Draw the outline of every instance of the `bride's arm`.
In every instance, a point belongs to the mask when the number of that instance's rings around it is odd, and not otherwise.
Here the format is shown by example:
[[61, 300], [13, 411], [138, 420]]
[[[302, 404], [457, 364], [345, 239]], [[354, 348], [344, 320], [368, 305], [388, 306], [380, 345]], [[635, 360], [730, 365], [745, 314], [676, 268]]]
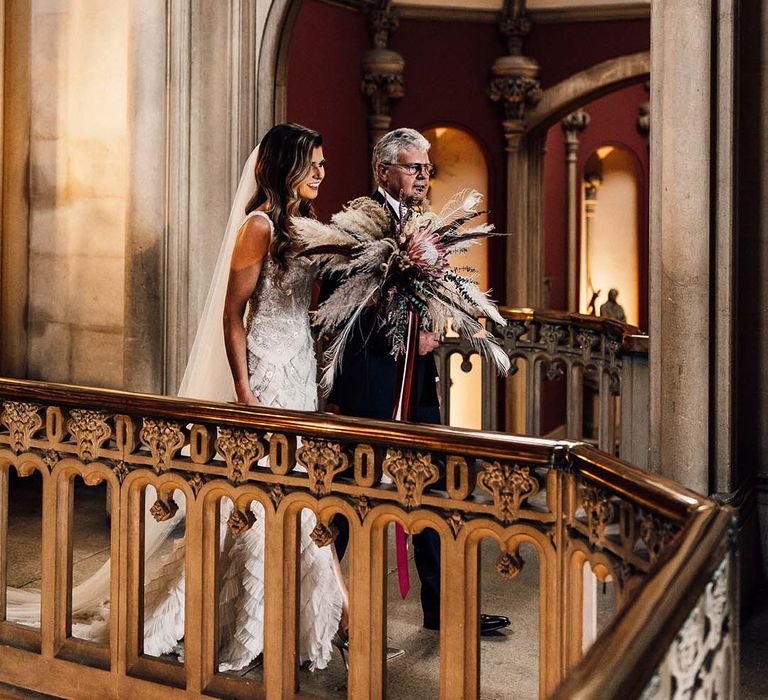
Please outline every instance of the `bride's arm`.
[[235, 386], [238, 402], [250, 405], [259, 405], [258, 401], [250, 389], [247, 365], [246, 340], [246, 330], [243, 320], [248, 301], [256, 288], [264, 258], [268, 253], [270, 241], [270, 231], [269, 224], [262, 216], [254, 216], [247, 219], [238, 233], [231, 260], [228, 284], [224, 305], [223, 322], [224, 339], [227, 355]]

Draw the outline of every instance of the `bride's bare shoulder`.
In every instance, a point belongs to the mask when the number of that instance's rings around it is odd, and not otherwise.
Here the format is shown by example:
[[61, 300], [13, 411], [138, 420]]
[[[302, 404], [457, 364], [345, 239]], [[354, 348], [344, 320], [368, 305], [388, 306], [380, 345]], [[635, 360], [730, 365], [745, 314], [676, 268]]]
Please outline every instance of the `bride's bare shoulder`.
[[250, 215], [243, 223], [238, 233], [235, 249], [236, 254], [241, 255], [245, 255], [250, 258], [262, 258], [267, 254], [270, 244], [272, 231], [270, 221], [266, 216], [256, 215]]

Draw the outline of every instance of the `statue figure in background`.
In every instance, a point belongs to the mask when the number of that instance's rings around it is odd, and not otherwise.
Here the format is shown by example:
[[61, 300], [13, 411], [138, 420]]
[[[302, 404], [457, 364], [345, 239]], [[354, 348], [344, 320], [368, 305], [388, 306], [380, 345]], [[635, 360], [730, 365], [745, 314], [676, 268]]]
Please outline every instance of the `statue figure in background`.
[[600, 317], [611, 318], [626, 323], [626, 317], [623, 307], [617, 303], [616, 299], [618, 295], [618, 290], [614, 288], [609, 290], [608, 297], [608, 301], [600, 306]]

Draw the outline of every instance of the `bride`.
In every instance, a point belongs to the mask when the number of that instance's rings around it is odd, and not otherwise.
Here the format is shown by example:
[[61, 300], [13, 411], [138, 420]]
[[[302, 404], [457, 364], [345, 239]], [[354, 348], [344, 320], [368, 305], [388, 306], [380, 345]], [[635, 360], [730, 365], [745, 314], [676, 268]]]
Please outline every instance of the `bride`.
[[[290, 219], [294, 216], [313, 216], [312, 205], [325, 174], [321, 135], [297, 124], [281, 124], [272, 128], [248, 159], [237, 191], [209, 292], [179, 393], [185, 397], [300, 410], [317, 410], [316, 366], [308, 314], [313, 276], [312, 264], [296, 257]], [[244, 669], [264, 650], [264, 519], [261, 504], [251, 505], [256, 521], [252, 528], [233, 539], [225, 525], [233, 506], [227, 498], [221, 504], [223, 577], [219, 589], [219, 671]], [[299, 657], [314, 669], [327, 667], [334, 644], [346, 637], [348, 622], [347, 591], [333, 547], [318, 548], [309, 538], [317, 519], [307, 508], [302, 512], [300, 537], [301, 573], [299, 624]], [[180, 651], [184, 633], [184, 564], [182, 503], [174, 519], [157, 525], [147, 513], [146, 564], [144, 607], [144, 653], [156, 656]], [[72, 591], [73, 635], [98, 640], [106, 639], [110, 561], [100, 571]], [[39, 594], [9, 589], [7, 617], [10, 621], [39, 625]]]

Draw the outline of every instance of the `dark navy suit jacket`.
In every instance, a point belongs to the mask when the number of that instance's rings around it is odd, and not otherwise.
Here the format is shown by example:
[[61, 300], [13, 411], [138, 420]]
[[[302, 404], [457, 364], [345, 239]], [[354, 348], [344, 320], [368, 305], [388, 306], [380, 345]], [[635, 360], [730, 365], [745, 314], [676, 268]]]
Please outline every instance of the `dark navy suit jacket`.
[[[336, 373], [335, 381], [328, 401], [338, 405], [343, 415], [382, 419], [391, 419], [395, 400], [396, 378], [396, 360], [390, 353], [390, 344], [384, 328], [376, 327], [373, 310], [365, 310], [347, 344], [340, 371]], [[414, 410], [413, 421], [427, 423], [441, 423], [436, 385], [436, 367], [433, 353], [422, 356], [417, 356], [415, 365]], [[371, 198], [386, 208], [394, 218], [399, 218], [378, 190]], [[330, 293], [326, 286], [323, 292]]]

